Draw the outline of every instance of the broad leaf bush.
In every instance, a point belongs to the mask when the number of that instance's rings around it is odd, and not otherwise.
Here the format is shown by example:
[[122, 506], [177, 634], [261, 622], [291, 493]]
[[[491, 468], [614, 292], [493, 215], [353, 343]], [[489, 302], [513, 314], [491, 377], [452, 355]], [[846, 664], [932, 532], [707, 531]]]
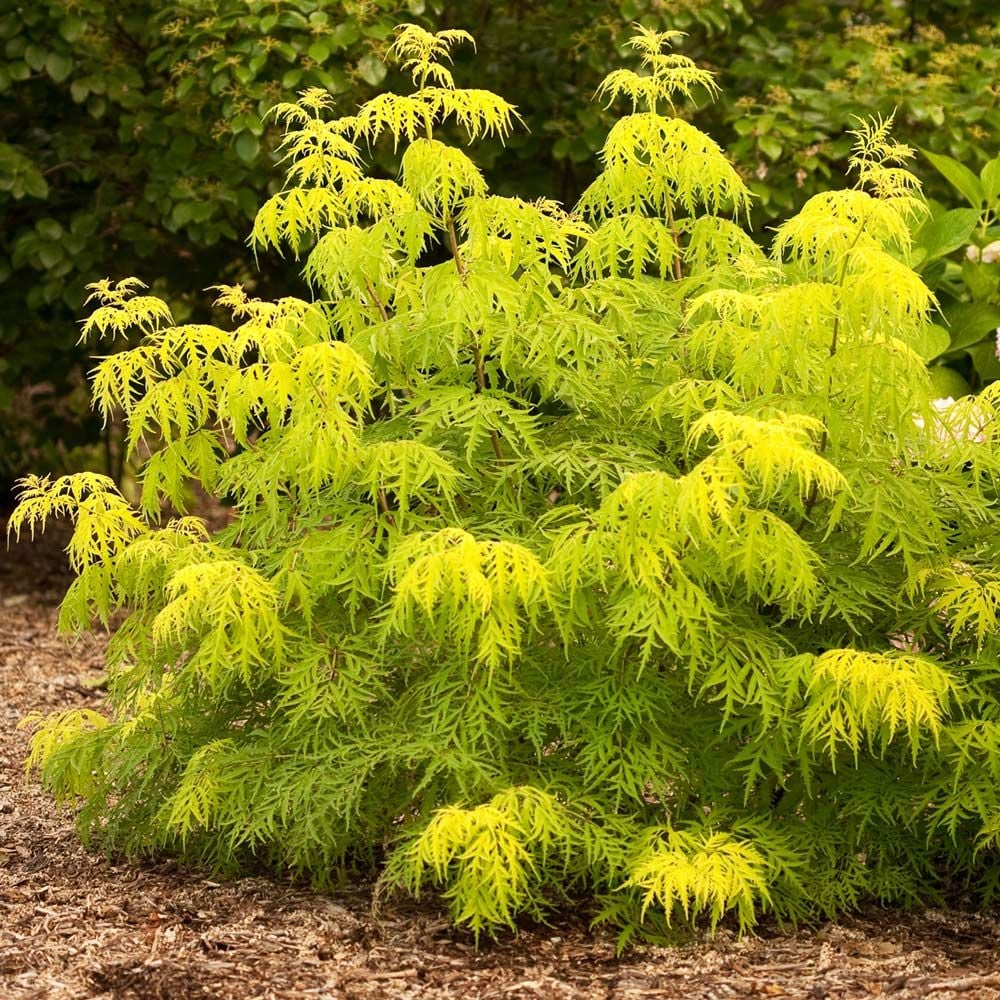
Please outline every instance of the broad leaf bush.
[[958, 396], [1000, 378], [1000, 359], [997, 352], [1000, 329], [1000, 155], [987, 162], [978, 174], [950, 157], [925, 151], [925, 155], [967, 205], [953, 208], [931, 202], [931, 212], [915, 236], [915, 266], [938, 300], [944, 324], [940, 331], [941, 353], [931, 371], [944, 396]]
[[[134, 333], [136, 345], [99, 362], [93, 388], [101, 412], [124, 411], [130, 447], [145, 464], [138, 508], [100, 474], [27, 479], [10, 527], [16, 535], [63, 513], [76, 520], [68, 555], [77, 574], [61, 609], [65, 633], [118, 623], [108, 649], [110, 716], [79, 710], [36, 721], [30, 762], [59, 801], [76, 805], [83, 838], [131, 856], [163, 851], [225, 871], [263, 866], [329, 885], [348, 872], [376, 873], [385, 889], [442, 890], [457, 923], [487, 933], [585, 896], [626, 941], [685, 920], [803, 920], [870, 901], [927, 901], [958, 879], [989, 893], [998, 875], [1000, 735], [996, 486], [999, 390], [935, 408], [926, 360], [939, 352], [932, 294], [910, 266], [912, 237], [929, 211], [887, 119], [857, 122], [849, 186], [815, 194], [762, 251], [742, 229], [752, 199], [720, 147], [674, 108], [716, 89], [711, 74], [670, 49], [676, 33], [639, 29], [631, 42], [642, 67], [612, 71], [599, 96], [622, 113], [605, 138], [598, 174], [575, 208], [496, 195], [466, 151], [439, 138], [457, 125], [472, 143], [519, 130], [517, 110], [496, 94], [456, 85], [447, 57], [468, 35], [407, 26], [392, 48], [414, 84], [339, 115], [327, 93], [312, 88], [274, 111], [284, 126], [288, 182], [256, 215], [254, 246], [299, 257], [315, 296], [261, 301], [235, 285], [217, 289], [231, 326], [179, 324], [136, 280], [96, 283], [88, 334]], [[215, 534], [183, 508], [189, 481], [234, 504], [233, 523]], [[398, 156], [398, 180], [368, 174], [373, 150]]]
[[[809, 0], [778, 5], [756, 4], [751, 29], [732, 38], [724, 59], [718, 59], [731, 99], [720, 103], [713, 119], [723, 119], [732, 138], [728, 150], [747, 171], [746, 182], [757, 198], [755, 216], [762, 221], [782, 220], [800, 207], [807, 198], [827, 188], [850, 156], [850, 139], [844, 133], [858, 108], [896, 117], [898, 136], [908, 143], [954, 157], [977, 170], [994, 155], [1000, 123], [1000, 19], [994, 6], [973, 1], [923, 8], [879, 0], [819, 6]], [[948, 189], [933, 172], [922, 167], [920, 172], [934, 198], [948, 195]], [[715, 62], [718, 57], [709, 46], [704, 51]]]

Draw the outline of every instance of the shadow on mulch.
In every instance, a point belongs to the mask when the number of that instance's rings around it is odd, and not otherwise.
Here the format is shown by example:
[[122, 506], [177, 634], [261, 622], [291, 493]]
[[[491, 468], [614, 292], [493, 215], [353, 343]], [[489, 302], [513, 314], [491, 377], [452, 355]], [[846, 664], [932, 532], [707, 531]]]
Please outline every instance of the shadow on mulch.
[[23, 542], [0, 554], [0, 989], [0, 1000], [103, 997], [133, 1000], [241, 1000], [318, 997], [348, 1000], [426, 998], [565, 1000], [569, 998], [695, 1000], [780, 997], [818, 1000], [871, 997], [1000, 1000], [1000, 964], [994, 956], [1000, 937], [1000, 923], [986, 915], [937, 910], [911, 915], [876, 910], [810, 931], [738, 940], [727, 932], [673, 949], [641, 947], [616, 960], [612, 938], [589, 932], [582, 917], [569, 915], [550, 927], [534, 927], [477, 950], [433, 906], [403, 902], [373, 911], [370, 893], [363, 887], [327, 896], [260, 877], [220, 883], [170, 864], [117, 864], [85, 852], [72, 832], [72, 820], [22, 776], [26, 739], [15, 723], [27, 713], [87, 704], [99, 708], [101, 697], [88, 685], [102, 674], [103, 641], [95, 636], [68, 647], [55, 636], [56, 605], [70, 579], [60, 549], [66, 534], [58, 527], [36, 545]]

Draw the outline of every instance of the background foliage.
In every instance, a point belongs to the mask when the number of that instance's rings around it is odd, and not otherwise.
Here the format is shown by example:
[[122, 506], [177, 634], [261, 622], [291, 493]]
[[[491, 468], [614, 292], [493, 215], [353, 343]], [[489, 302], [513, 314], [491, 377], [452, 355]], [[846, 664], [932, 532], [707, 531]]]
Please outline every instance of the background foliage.
[[917, 269], [938, 298], [940, 318], [937, 328], [941, 352], [932, 362], [932, 375], [942, 397], [958, 397], [1000, 378], [1000, 231], [1000, 155], [989, 161], [976, 174], [961, 162], [946, 155], [925, 151], [924, 155], [964, 202], [965, 207], [949, 208], [933, 201], [930, 216], [916, 233]]
[[[701, 111], [704, 127], [725, 145], [755, 196], [752, 218], [756, 233], [787, 215], [844, 170], [850, 117], [857, 107], [897, 114], [898, 137], [978, 169], [996, 152], [1000, 121], [1000, 54], [995, 6], [987, 0], [957, 0], [936, 4], [862, 0], [824, 4], [769, 0], [564, 0], [448, 3], [437, 0], [188, 0], [166, 3], [161, 0], [43, 0], [17, 4], [0, 19], [0, 402], [0, 480], [30, 469], [75, 467], [74, 445], [93, 441], [100, 430], [86, 406], [83, 354], [72, 337], [89, 279], [146, 271], [155, 258], [158, 285], [180, 317], [196, 307], [187, 290], [224, 278], [266, 291], [286, 282], [290, 273], [278, 259], [248, 264], [241, 249], [258, 196], [274, 187], [275, 132], [261, 116], [282, 95], [309, 85], [322, 86], [348, 109], [388, 81], [382, 60], [390, 27], [401, 20], [467, 26], [477, 35], [484, 56], [476, 64], [477, 80], [516, 103], [530, 130], [476, 150], [498, 189], [573, 202], [593, 176], [595, 157], [611, 118], [590, 99], [606, 68], [606, 53], [622, 48], [630, 20], [689, 31], [686, 51], [718, 73], [724, 97]], [[953, 207], [954, 194], [926, 163], [918, 167], [930, 195]], [[977, 370], [965, 356], [956, 365], [973, 384], [995, 376], [983, 349]], [[120, 465], [120, 451], [109, 448], [109, 469]], [[981, 324], [976, 336], [982, 344], [990, 328]]]
[[72, 334], [85, 296], [84, 285], [96, 276], [148, 270], [151, 261], [180, 316], [188, 307], [180, 291], [206, 284], [206, 274], [266, 286], [282, 271], [273, 264], [259, 273], [246, 258], [244, 240], [261, 195], [273, 183], [271, 147], [261, 116], [286, 93], [307, 86], [322, 86], [350, 105], [369, 94], [384, 79], [383, 40], [410, 8], [392, 0], [346, 4], [329, 0], [201, 0], [126, 2], [44, 0], [16, 4], [0, 20], [0, 217], [0, 404], [7, 415], [18, 392], [19, 404], [0, 429], [0, 470], [18, 471], [29, 465], [58, 467], [60, 455], [54, 444], [92, 440], [96, 430], [78, 391], [82, 355]]

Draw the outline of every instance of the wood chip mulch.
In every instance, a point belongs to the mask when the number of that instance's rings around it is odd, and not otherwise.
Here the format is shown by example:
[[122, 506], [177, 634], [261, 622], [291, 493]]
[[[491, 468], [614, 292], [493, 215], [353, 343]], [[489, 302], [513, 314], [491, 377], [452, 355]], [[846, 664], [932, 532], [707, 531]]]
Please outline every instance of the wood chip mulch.
[[612, 938], [588, 932], [584, 918], [571, 915], [476, 949], [467, 937], [452, 930], [434, 904], [394, 903], [374, 911], [366, 888], [326, 896], [258, 877], [222, 883], [176, 866], [115, 863], [84, 851], [72, 832], [72, 820], [22, 775], [26, 736], [14, 727], [25, 713], [84, 704], [99, 707], [102, 697], [89, 686], [102, 672], [102, 641], [90, 638], [67, 648], [55, 635], [56, 604], [68, 581], [58, 546], [48, 540], [34, 546], [22, 542], [0, 555], [0, 1000], [95, 997], [152, 1000], [288, 998], [460, 998], [464, 1000], [583, 1000], [782, 998], [813, 1000], [869, 997], [1000, 1000], [1000, 921], [995, 916], [936, 910], [913, 914], [872, 910], [817, 929], [738, 940], [728, 932], [672, 949], [641, 947], [616, 960]]

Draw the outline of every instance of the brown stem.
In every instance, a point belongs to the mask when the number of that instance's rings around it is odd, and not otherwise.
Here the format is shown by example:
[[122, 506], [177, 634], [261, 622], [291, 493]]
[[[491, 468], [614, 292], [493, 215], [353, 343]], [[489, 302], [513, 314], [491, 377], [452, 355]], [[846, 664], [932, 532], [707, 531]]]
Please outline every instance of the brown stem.
[[370, 279], [366, 277], [365, 280], [366, 289], [371, 300], [378, 310], [382, 318], [383, 322], [388, 322], [389, 318], [388, 312], [384, 304], [378, 295]]
[[449, 214], [445, 221], [449, 246], [458, 272], [463, 284], [465, 284], [467, 277], [467, 270], [459, 248], [457, 236], [453, 218]]
[[480, 347], [477, 339], [473, 337], [470, 345], [473, 357], [477, 389], [477, 393], [485, 390], [486, 386], [485, 377], [485, 370]]
[[65, 161], [49, 167], [41, 171], [44, 177], [62, 169], [76, 165], [75, 161]]
[[396, 521], [390, 510], [386, 493], [384, 488], [378, 488], [378, 500], [380, 508], [385, 515], [387, 521], [392, 527], [396, 527]]
[[667, 218], [677, 255], [673, 257], [672, 262], [673, 272], [675, 280], [679, 281], [683, 279], [684, 275], [680, 251], [679, 232], [675, 220], [672, 205], [668, 200], [667, 205]]

